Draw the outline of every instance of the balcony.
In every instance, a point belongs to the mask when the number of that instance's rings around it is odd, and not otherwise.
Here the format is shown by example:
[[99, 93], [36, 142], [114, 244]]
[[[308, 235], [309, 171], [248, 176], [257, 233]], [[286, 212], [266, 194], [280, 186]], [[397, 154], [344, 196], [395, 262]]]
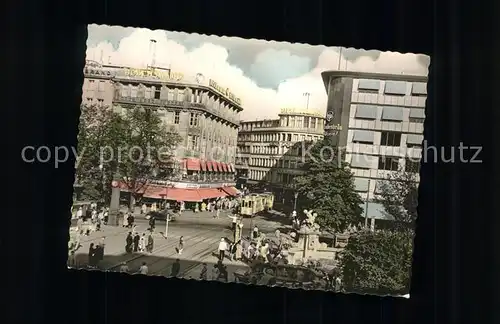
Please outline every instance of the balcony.
[[123, 96], [119, 93], [115, 93], [114, 100], [115, 103], [131, 104], [142, 105], [147, 105], [161, 107], [171, 107], [183, 109], [199, 109], [209, 113], [222, 120], [222, 121], [226, 121], [236, 126], [239, 126], [239, 119], [229, 115], [230, 114], [225, 114], [213, 108], [201, 103], [194, 103], [186, 101], [170, 100], [165, 99], [147, 98], [141, 97]]

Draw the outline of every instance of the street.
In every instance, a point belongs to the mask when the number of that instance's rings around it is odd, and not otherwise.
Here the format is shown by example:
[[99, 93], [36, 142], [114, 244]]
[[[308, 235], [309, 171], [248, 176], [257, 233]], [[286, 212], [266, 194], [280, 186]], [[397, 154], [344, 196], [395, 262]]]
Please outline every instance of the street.
[[[105, 236], [105, 251], [104, 259], [100, 264], [100, 269], [117, 272], [122, 262], [127, 262], [131, 273], [137, 272], [142, 263], [146, 262], [149, 269], [148, 275], [169, 276], [174, 262], [179, 258], [180, 268], [179, 277], [198, 279], [202, 268], [202, 263], [207, 263], [208, 269], [208, 275], [210, 279], [211, 269], [218, 259], [212, 252], [216, 252], [221, 237], [232, 238], [231, 219], [227, 217], [227, 213], [221, 213], [220, 219], [214, 219], [212, 214], [208, 212], [195, 213], [188, 211], [174, 221], [169, 223], [168, 238], [164, 238], [165, 221], [157, 221], [154, 237], [154, 248], [152, 254], [141, 253], [125, 254], [125, 241], [127, 233], [132, 230], [121, 227], [103, 226], [102, 232], [94, 232], [88, 237], [84, 236], [81, 240], [82, 247], [76, 252], [74, 268], [84, 267], [88, 262], [88, 252], [90, 243], [99, 243]], [[249, 235], [252, 226], [257, 225], [262, 233], [272, 233], [277, 228], [282, 226], [280, 222], [261, 217], [256, 217], [252, 219], [244, 219], [244, 235]], [[232, 273], [239, 269], [244, 269], [248, 266], [241, 262], [227, 259], [223, 262], [228, 267], [229, 281], [233, 280]], [[148, 220], [138, 214], [136, 218], [137, 230], [139, 234], [145, 233], [148, 227]], [[181, 235], [184, 239], [184, 251], [180, 256], [176, 250]]]

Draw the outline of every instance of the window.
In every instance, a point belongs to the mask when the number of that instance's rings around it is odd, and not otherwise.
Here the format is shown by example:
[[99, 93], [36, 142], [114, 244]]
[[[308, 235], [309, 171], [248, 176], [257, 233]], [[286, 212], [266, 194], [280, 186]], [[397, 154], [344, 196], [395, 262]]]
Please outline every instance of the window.
[[354, 143], [367, 144], [373, 144], [374, 140], [374, 132], [370, 131], [359, 130], [355, 130], [353, 133], [353, 138], [352, 142]]
[[421, 147], [422, 145], [423, 139], [424, 141], [423, 135], [413, 134], [408, 134], [407, 137], [406, 144], [408, 148], [417, 147]]
[[98, 106], [99, 107], [103, 107], [103, 99], [98, 99], [97, 107]]
[[405, 161], [405, 171], [407, 172], [418, 173], [420, 169], [420, 159], [414, 159], [406, 158]]
[[137, 93], [138, 91], [137, 87], [132, 86], [131, 89], [131, 97], [137, 97]]
[[316, 124], [317, 119], [315, 118], [311, 118], [311, 127], [312, 129], [316, 129], [317, 125]]
[[160, 99], [161, 93], [161, 87], [157, 86], [154, 89], [154, 99]]
[[399, 147], [401, 143], [401, 133], [395, 132], [382, 132], [381, 134], [381, 138], [380, 145], [382, 146], [386, 146]]
[[87, 97], [89, 98], [86, 98], [86, 102], [87, 104], [91, 104], [93, 99], [91, 97]]
[[303, 120], [303, 128], [309, 128], [310, 120], [310, 118], [308, 117], [304, 117]]
[[404, 96], [406, 93], [406, 82], [402, 81], [386, 81], [385, 85], [385, 89], [384, 93], [390, 95], [395, 95]]
[[410, 117], [409, 120], [409, 122], [423, 124], [425, 120], [425, 118], [414, 118]]
[[195, 113], [190, 113], [190, 124], [188, 125], [193, 126], [197, 126], [198, 124], [198, 115]]
[[174, 124], [179, 124], [180, 122], [180, 112], [175, 112], [174, 115]]
[[194, 150], [195, 149], [197, 148], [198, 140], [198, 136], [192, 136], [191, 139], [190, 148]]
[[394, 171], [398, 171], [399, 169], [399, 158], [397, 157], [390, 157], [380, 156], [379, 159], [378, 169], [381, 170]]
[[89, 91], [93, 91], [95, 86], [95, 80], [88, 80], [89, 84], [88, 82], [88, 89]]
[[360, 79], [358, 82], [358, 91], [361, 92], [378, 92], [380, 87], [380, 82], [379, 80], [367, 79]]
[[100, 92], [104, 91], [105, 81], [99, 81], [98, 86], [98, 91]]

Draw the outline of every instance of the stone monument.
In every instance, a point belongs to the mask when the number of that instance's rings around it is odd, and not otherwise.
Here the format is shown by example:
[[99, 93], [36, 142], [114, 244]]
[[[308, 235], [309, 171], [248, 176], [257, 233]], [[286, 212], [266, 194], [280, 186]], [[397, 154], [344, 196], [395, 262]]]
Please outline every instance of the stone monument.
[[321, 246], [319, 240], [320, 231], [320, 227], [315, 221], [317, 214], [310, 210], [304, 210], [304, 213], [307, 218], [303, 223], [297, 233], [298, 235], [298, 247], [302, 249], [302, 258], [307, 259]]

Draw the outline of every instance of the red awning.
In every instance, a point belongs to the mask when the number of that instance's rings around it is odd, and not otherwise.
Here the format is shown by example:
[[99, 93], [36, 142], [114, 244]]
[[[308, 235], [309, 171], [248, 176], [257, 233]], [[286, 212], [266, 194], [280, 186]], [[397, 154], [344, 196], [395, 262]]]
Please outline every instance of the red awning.
[[220, 163], [221, 162], [214, 162], [214, 163], [216, 166], [218, 172], [222, 172], [222, 167]]
[[228, 168], [228, 172], [234, 173], [234, 169], [232, 164], [227, 164]]
[[214, 172], [218, 172], [219, 171], [218, 169], [218, 165], [216, 161], [212, 161], [211, 164], [212, 162], [212, 169]]
[[213, 171], [213, 165], [211, 161], [206, 161], [207, 169], [209, 171]]
[[224, 172], [228, 172], [228, 170], [227, 165], [223, 162], [221, 162], [221, 165]]
[[154, 185], [150, 185], [148, 186], [147, 186], [143, 194], [143, 197], [147, 198], [160, 199], [164, 199], [164, 198], [166, 191], [166, 187]]
[[224, 187], [223, 189], [228, 195], [233, 196], [237, 196], [238, 194], [238, 190], [236, 188], [232, 187]]
[[[202, 200], [199, 194], [197, 189], [188, 189], [172, 188], [168, 188], [166, 191], [166, 199], [169, 200], [179, 201], [192, 202], [199, 202]], [[165, 199], [165, 196], [163, 196], [163, 199]], [[165, 194], [165, 190], [163, 193]]]
[[202, 199], [211, 199], [228, 196], [226, 192], [224, 190], [220, 189], [198, 189], [199, 194]]
[[204, 160], [200, 160], [201, 170], [203, 171], [207, 171], [207, 165], [205, 161]]
[[187, 164], [186, 159], [185, 161], [184, 159], [180, 161], [179, 164], [179, 165], [181, 169], [185, 169], [187, 168]]
[[199, 159], [189, 158], [187, 159], [186, 160], [187, 170], [196, 171], [200, 171], [200, 161]]

